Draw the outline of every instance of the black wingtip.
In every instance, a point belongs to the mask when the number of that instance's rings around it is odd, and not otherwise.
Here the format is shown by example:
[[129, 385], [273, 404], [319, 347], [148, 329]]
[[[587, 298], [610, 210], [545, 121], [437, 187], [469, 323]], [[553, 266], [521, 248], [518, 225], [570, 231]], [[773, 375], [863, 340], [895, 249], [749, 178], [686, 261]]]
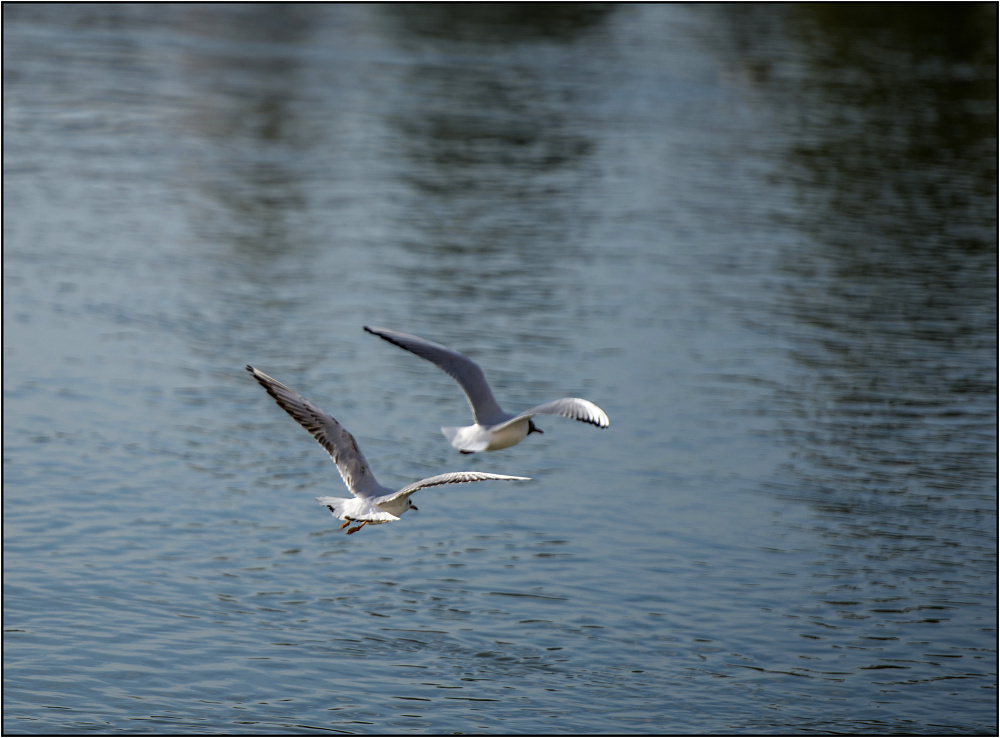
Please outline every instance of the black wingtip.
[[364, 326], [365, 331], [382, 339], [393, 345], [413, 353], [420, 354], [409, 347], [391, 337], [379, 332], [375, 329], [368, 326]]
[[246, 370], [252, 373], [253, 373], [256, 371], [251, 365], [247, 364], [245, 368], [246, 368]]

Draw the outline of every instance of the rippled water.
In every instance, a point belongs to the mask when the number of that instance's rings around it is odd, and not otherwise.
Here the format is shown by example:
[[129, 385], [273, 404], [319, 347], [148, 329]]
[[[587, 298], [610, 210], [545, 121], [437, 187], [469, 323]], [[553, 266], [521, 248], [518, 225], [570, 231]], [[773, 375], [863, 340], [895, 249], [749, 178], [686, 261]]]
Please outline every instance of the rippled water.
[[[996, 731], [996, 300], [996, 9], [986, 5], [895, 9], [871, 6], [294, 6], [4, 5], [4, 732], [14, 733], [118, 732], [601, 733], [991, 733]], [[347, 538], [313, 497], [343, 492], [330, 460], [245, 374], [250, 362], [324, 406], [354, 433], [382, 483], [399, 485], [450, 469], [531, 475], [533, 482], [430, 489], [417, 493], [418, 512]], [[436, 428], [465, 422], [469, 411], [455, 383], [432, 366], [361, 331], [365, 323], [411, 331], [454, 347], [481, 361], [502, 403], [512, 411], [568, 394], [591, 398], [612, 417], [607, 431], [553, 417], [538, 422], [546, 433], [500, 453], [458, 456]]]

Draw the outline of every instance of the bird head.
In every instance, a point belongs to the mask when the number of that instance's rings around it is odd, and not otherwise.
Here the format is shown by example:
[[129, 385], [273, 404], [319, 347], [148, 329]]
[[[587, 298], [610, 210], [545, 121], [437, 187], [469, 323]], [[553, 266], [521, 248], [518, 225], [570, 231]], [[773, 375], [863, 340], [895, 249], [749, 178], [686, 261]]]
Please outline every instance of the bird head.
[[527, 434], [536, 433], [543, 434], [543, 431], [535, 425], [532, 419], [529, 419], [529, 423], [528, 430]]

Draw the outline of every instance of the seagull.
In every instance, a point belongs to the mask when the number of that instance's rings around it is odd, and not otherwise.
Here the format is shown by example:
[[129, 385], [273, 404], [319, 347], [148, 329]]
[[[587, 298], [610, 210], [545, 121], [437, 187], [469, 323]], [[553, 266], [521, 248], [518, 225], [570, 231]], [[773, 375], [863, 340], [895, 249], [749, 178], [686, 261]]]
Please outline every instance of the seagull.
[[408, 334], [380, 328], [364, 326], [364, 330], [435, 364], [458, 382], [465, 394], [473, 412], [475, 424], [467, 427], [441, 427], [442, 432], [455, 448], [465, 455], [481, 451], [494, 451], [514, 446], [531, 433], [543, 433], [531, 419], [536, 415], [558, 415], [589, 423], [601, 428], [607, 428], [610, 422], [606, 413], [593, 403], [581, 398], [564, 398], [545, 403], [518, 414], [506, 413], [497, 403], [481, 368], [466, 356], [442, 345]]
[[380, 524], [398, 520], [405, 511], [418, 509], [410, 500], [411, 495], [420, 489], [446, 484], [476, 482], [490, 480], [527, 480], [531, 478], [470, 471], [445, 473], [421, 480], [394, 491], [378, 483], [352, 435], [331, 416], [311, 402], [276, 380], [247, 364], [246, 368], [276, 402], [283, 409], [312, 434], [331, 456], [354, 499], [322, 497], [315, 498], [336, 517], [345, 521], [341, 529], [356, 521], [361, 524], [347, 530], [348, 535], [355, 533], [367, 524]]

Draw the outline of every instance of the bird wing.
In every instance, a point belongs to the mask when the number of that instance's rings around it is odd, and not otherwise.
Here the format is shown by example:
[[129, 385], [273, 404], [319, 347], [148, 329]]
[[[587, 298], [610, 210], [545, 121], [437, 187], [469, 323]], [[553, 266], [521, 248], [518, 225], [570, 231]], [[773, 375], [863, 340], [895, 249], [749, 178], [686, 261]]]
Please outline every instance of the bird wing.
[[424, 488], [446, 484], [475, 482], [493, 480], [518, 481], [528, 480], [531, 478], [471, 471], [445, 473], [424, 479], [406, 486], [394, 493], [389, 494], [377, 501], [381, 503], [388, 502], [411, 496], [415, 492]]
[[278, 381], [249, 365], [245, 367], [264, 388], [277, 404], [313, 435], [333, 459], [348, 489], [357, 497], [372, 497], [384, 494], [385, 490], [376, 480], [366, 460], [358, 447], [354, 437], [331, 416], [303, 397]]
[[364, 330], [435, 364], [450, 376], [455, 379], [465, 393], [477, 423], [481, 425], [488, 425], [500, 421], [504, 415], [494, 396], [482, 370], [476, 363], [464, 355], [437, 343], [408, 334], [381, 328], [365, 326]]
[[608, 427], [610, 422], [606, 413], [595, 404], [587, 400], [579, 398], [562, 398], [535, 407], [519, 414], [490, 430], [497, 431], [513, 423], [538, 415], [558, 415], [589, 423], [602, 428]]

